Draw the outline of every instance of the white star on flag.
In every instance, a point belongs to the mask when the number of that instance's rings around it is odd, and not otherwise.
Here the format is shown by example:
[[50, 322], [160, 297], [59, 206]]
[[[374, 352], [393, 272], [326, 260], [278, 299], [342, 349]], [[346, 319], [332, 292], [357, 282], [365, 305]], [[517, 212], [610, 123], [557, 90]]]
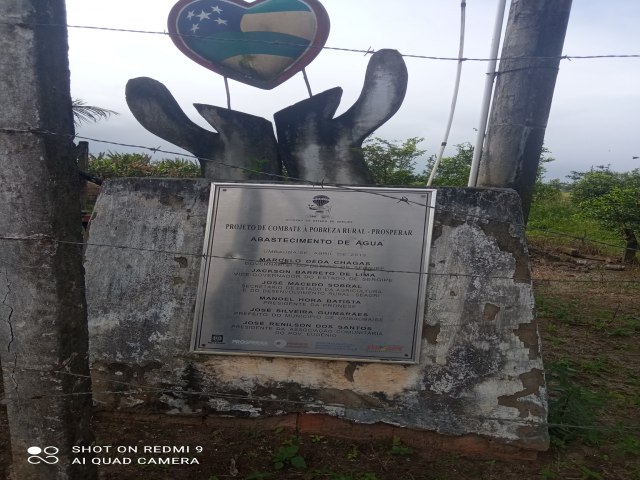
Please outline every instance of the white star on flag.
[[205, 19], [210, 19], [210, 17], [211, 13], [206, 13], [208, 12], [201, 11], [201, 13], [196, 17], [199, 17], [202, 22]]

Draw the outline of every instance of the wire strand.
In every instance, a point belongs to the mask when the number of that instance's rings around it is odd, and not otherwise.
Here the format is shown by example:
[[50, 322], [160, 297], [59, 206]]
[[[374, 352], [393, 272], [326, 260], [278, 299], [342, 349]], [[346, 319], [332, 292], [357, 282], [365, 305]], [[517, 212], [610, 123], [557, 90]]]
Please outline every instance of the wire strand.
[[[552, 60], [613, 59], [640, 58], [640, 54], [613, 54], [591, 55], [562, 55], [558, 56], [506, 57], [491, 58], [477, 57], [453, 57], [416, 54], [400, 54], [404, 57], [409, 58], [427, 60], [465, 62], [484, 62], [510, 60], [526, 60], [533, 59]], [[18, 22], [0, 22], [6, 25], [29, 27], [52, 27], [126, 33], [166, 36], [177, 36], [183, 38], [193, 37], [207, 40], [206, 36], [194, 34], [174, 34], [164, 31], [142, 30], [100, 26], [25, 22], [20, 18], [5, 15], [0, 18], [16, 20]], [[368, 55], [377, 51], [370, 48], [366, 49], [356, 48], [324, 46], [312, 46], [291, 42], [276, 42], [253, 40], [232, 39], [226, 42], [241, 42], [262, 43], [278, 45], [299, 46], [324, 50], [362, 54]]]
[[[485, 279], [508, 280], [512, 281], [515, 277], [509, 276], [482, 275], [456, 272], [436, 272], [432, 271], [426, 272], [410, 270], [396, 270], [381, 268], [350, 266], [302, 264], [285, 260], [267, 260], [230, 256], [210, 255], [203, 253], [186, 252], [122, 245], [118, 245], [90, 242], [81, 242], [58, 240], [48, 236], [41, 235], [29, 237], [6, 236], [0, 236], [0, 240], [11, 241], [40, 242], [51, 242], [59, 244], [88, 247], [120, 249], [177, 256], [185, 256], [206, 259], [212, 259], [242, 262], [260, 265], [333, 270], [345, 270], [374, 273], [384, 273], [418, 275], [442, 277]], [[535, 278], [531, 281], [551, 283], [559, 282], [570, 283], [610, 283], [631, 284], [640, 283], [640, 279], [621, 280], [573, 279]]]
[[[199, 391], [170, 388], [160, 388], [109, 379], [109, 383], [115, 386], [120, 385], [132, 388], [128, 391], [116, 390], [98, 390], [56, 394], [52, 395], [33, 395], [28, 400], [39, 400], [47, 398], [53, 398], [101, 394], [120, 395], [134, 395], [142, 393], [171, 394], [178, 396], [194, 396], [248, 401], [252, 402], [288, 404], [298, 406], [304, 406], [314, 408], [324, 408], [331, 407], [344, 408], [344, 404], [312, 401], [294, 400], [287, 398], [277, 398], [249, 395], [234, 394], [218, 391], [209, 391], [205, 390]], [[547, 427], [568, 428], [588, 430], [617, 431], [631, 431], [640, 430], [640, 425], [620, 425], [616, 426], [596, 425], [576, 425], [542, 421], [538, 421], [520, 418], [509, 418], [478, 415], [467, 415], [463, 417], [483, 421], [494, 421], [498, 422], [524, 424], [536, 427]], [[87, 379], [92, 379], [91, 375], [79, 374], [61, 370], [52, 370], [18, 367], [18, 370], [39, 372], [51, 375], [64, 375]]]
[[64, 134], [45, 130], [30, 128], [21, 128], [0, 127], [0, 132], [9, 133], [19, 133], [48, 135], [64, 137], [71, 139], [76, 138], [84, 140], [131, 148], [135, 148], [192, 158], [201, 162], [210, 162], [218, 165], [241, 170], [249, 173], [267, 176], [281, 181], [296, 182], [322, 188], [329, 187], [347, 191], [371, 194], [434, 210], [437, 213], [446, 213], [457, 217], [470, 218], [509, 225], [515, 228], [524, 228], [528, 230], [541, 232], [555, 236], [559, 236], [606, 246], [627, 251], [639, 252], [640, 248], [630, 248], [594, 239], [590, 239], [539, 227], [533, 227], [507, 220], [494, 218], [483, 215], [476, 215], [469, 212], [462, 212], [446, 209], [440, 206], [433, 207], [424, 203], [409, 200], [405, 197], [399, 197], [354, 186], [335, 184], [328, 184], [321, 180], [310, 180], [301, 178], [263, 172], [245, 167], [229, 164], [216, 160], [159, 148], [100, 139], [78, 135]]

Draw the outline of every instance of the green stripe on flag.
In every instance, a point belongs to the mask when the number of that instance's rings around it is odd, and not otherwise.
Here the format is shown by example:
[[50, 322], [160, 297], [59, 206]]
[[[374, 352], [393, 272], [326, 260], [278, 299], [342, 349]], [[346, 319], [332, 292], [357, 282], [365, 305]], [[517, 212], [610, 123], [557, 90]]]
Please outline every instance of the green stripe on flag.
[[265, 54], [296, 58], [302, 55], [309, 45], [309, 41], [303, 38], [274, 32], [226, 32], [210, 37], [195, 37], [189, 39], [189, 47], [201, 56], [211, 60], [220, 62], [228, 58], [240, 55], [252, 55]]

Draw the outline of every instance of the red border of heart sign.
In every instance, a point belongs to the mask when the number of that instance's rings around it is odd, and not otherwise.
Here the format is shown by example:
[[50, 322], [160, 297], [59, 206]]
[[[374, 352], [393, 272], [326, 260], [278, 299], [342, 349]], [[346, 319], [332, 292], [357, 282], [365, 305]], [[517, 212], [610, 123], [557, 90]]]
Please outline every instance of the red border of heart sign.
[[[188, 43], [197, 37], [197, 31], [191, 32], [180, 31], [179, 22], [179, 17], [190, 4], [202, 4], [203, 0], [181, 0], [171, 9], [168, 20], [168, 29], [172, 40], [178, 49], [188, 57], [199, 64], [212, 71], [221, 75], [252, 86], [269, 90], [279, 85], [287, 80], [310, 64], [321, 51], [325, 44], [329, 34], [330, 26], [329, 17], [324, 7], [316, 0], [298, 0], [296, 1], [307, 6], [315, 17], [316, 25], [316, 33], [302, 54], [298, 57], [280, 73], [275, 77], [267, 80], [230, 67], [214, 59], [208, 58], [190, 47]], [[230, 4], [247, 10], [262, 4], [267, 4], [275, 0], [257, 0], [253, 2], [246, 2], [242, 0], [222, 0], [211, 3]], [[239, 31], [235, 34], [242, 38], [243, 33]], [[251, 52], [239, 54], [250, 56]], [[192, 18], [200, 18], [195, 13]], [[213, 11], [216, 12], [218, 7], [213, 7]], [[203, 9], [201, 15], [206, 15]], [[273, 11], [272, 16], [278, 13]], [[238, 41], [244, 41], [240, 37]], [[201, 8], [196, 6], [196, 10]], [[203, 34], [202, 38], [206, 38]]]

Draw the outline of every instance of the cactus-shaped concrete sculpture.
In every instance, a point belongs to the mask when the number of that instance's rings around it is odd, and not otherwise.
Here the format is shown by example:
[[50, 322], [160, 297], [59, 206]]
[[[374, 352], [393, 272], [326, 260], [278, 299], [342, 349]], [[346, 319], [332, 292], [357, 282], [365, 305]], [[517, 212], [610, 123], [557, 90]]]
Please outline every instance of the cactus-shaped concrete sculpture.
[[381, 50], [373, 55], [368, 66], [361, 95], [349, 110], [337, 118], [333, 117], [340, 103], [342, 88], [336, 88], [329, 90], [277, 112], [275, 118], [279, 143], [280, 157], [292, 177], [334, 183], [373, 184], [374, 180], [366, 165], [361, 151], [362, 143], [366, 138], [395, 114], [402, 104], [407, 89], [408, 75], [403, 58], [396, 50]]
[[220, 133], [215, 133], [200, 127], [190, 120], [182, 110], [168, 89], [161, 83], [151, 78], [141, 77], [129, 81], [126, 88], [126, 96], [129, 107], [136, 118], [146, 129], [163, 139], [184, 149], [199, 158], [203, 177], [215, 180], [231, 180], [264, 179], [269, 177], [251, 172], [260, 172], [277, 175], [281, 173], [281, 163], [278, 156], [277, 144], [272, 125], [268, 120], [248, 114], [210, 105], [195, 104], [196, 110]]
[[278, 137], [276, 142], [271, 122], [263, 118], [216, 106], [194, 104], [199, 113], [216, 129], [217, 133], [201, 128], [188, 119], [167, 88], [158, 81], [144, 77], [129, 80], [126, 91], [127, 102], [136, 119], [152, 133], [188, 151], [200, 159], [203, 177], [213, 180], [236, 180], [273, 179], [273, 175], [280, 175], [283, 163], [290, 177], [307, 181], [348, 184], [373, 184], [373, 179], [364, 161], [361, 151], [362, 141], [397, 112], [405, 96], [408, 79], [407, 69], [402, 56], [395, 50], [382, 50], [373, 54], [368, 66], [361, 95], [349, 110], [337, 118], [333, 118], [341, 99], [342, 89], [338, 87], [324, 92], [277, 112], [275, 118]]

